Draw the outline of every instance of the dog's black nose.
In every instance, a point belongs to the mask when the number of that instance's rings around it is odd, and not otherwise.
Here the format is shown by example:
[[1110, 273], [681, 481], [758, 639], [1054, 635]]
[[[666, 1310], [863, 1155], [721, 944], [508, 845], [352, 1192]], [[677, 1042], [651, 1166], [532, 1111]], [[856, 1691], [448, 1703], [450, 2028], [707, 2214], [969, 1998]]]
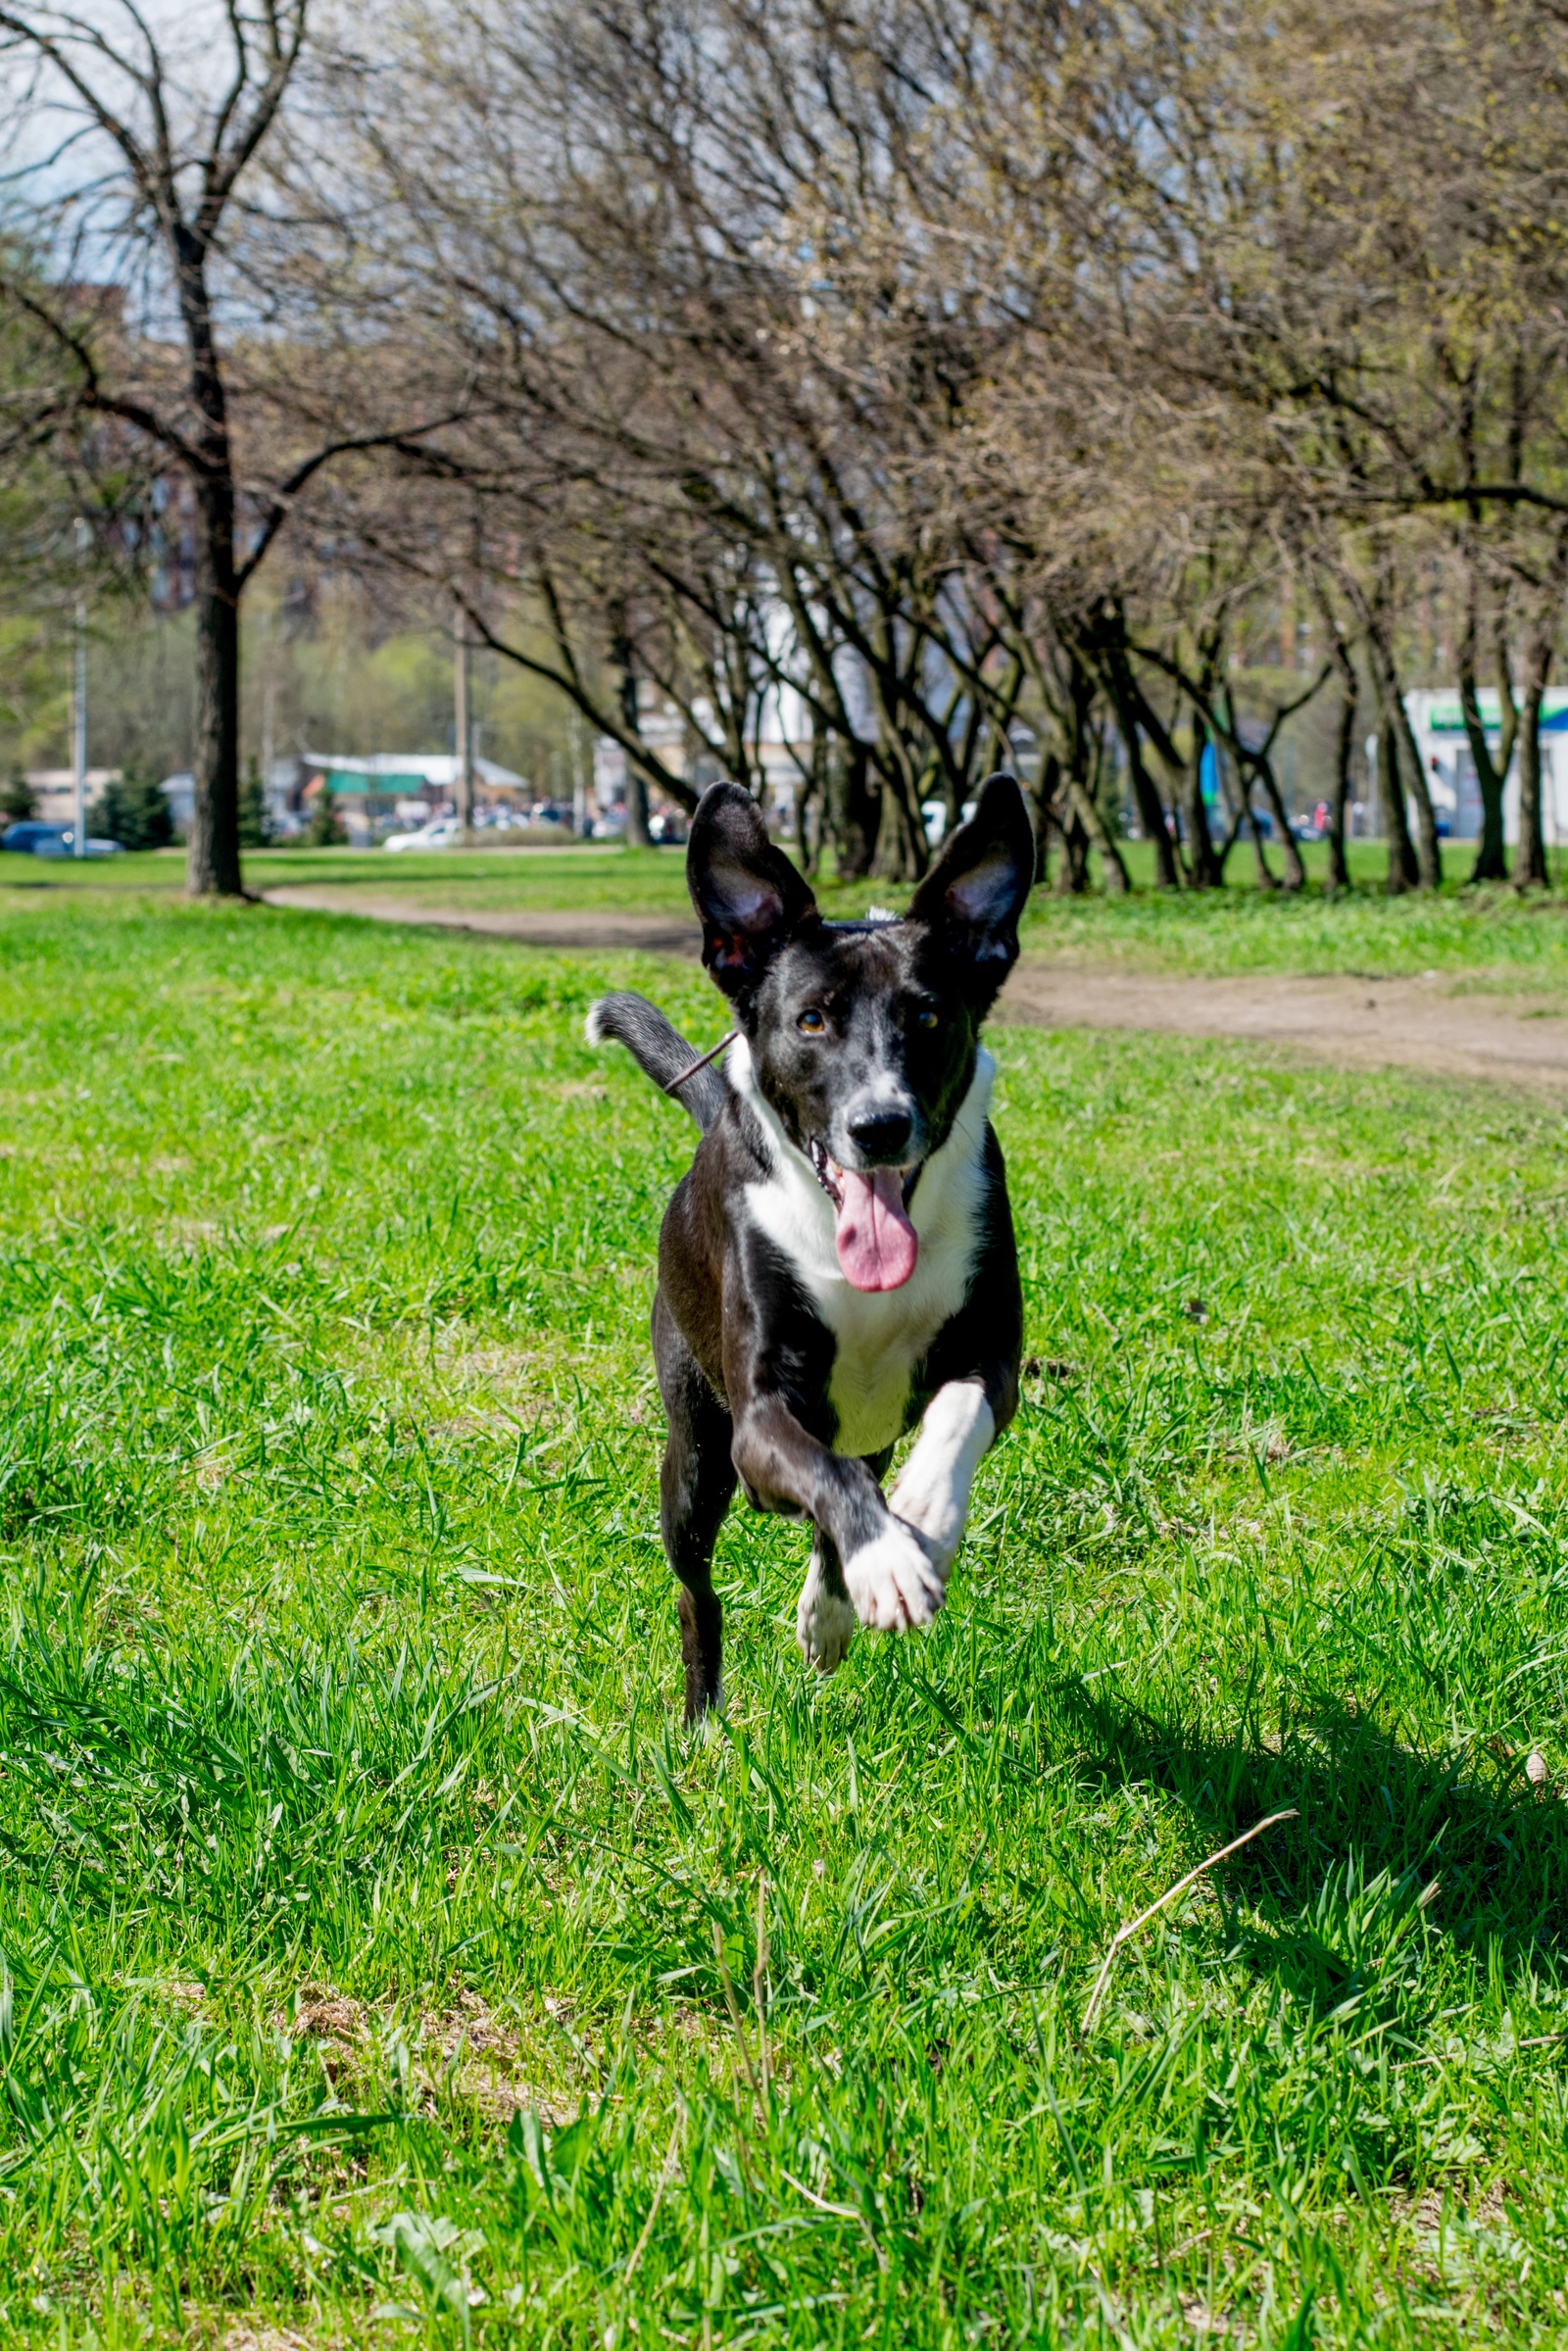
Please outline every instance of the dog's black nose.
[[868, 1163], [875, 1165], [900, 1165], [912, 1131], [912, 1119], [907, 1112], [886, 1109], [849, 1121], [849, 1133], [858, 1150]]

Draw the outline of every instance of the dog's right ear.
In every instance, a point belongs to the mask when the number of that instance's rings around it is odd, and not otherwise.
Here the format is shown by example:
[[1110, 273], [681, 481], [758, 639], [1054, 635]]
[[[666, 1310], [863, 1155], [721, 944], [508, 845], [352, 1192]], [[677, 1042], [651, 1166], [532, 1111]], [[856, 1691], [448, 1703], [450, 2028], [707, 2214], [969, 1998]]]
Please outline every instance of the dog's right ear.
[[1022, 791], [1012, 774], [1001, 771], [988, 778], [977, 793], [974, 814], [954, 832], [910, 902], [908, 920], [925, 924], [936, 945], [954, 960], [968, 996], [982, 1013], [987, 1010], [1020, 952], [1016, 927], [1034, 883], [1035, 840]]
[[745, 994], [758, 983], [772, 953], [818, 912], [811, 890], [787, 857], [769, 841], [760, 811], [748, 791], [726, 781], [711, 786], [703, 797], [691, 826], [687, 861], [688, 888], [704, 929], [703, 960], [718, 987], [729, 997]]

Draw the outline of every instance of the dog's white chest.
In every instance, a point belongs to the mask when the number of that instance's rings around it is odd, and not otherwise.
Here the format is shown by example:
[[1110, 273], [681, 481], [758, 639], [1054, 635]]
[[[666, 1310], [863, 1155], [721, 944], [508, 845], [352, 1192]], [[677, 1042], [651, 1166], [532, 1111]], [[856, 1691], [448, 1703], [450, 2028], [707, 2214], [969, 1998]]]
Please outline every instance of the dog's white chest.
[[964, 1304], [977, 1252], [986, 1187], [985, 1137], [995, 1062], [981, 1050], [975, 1075], [947, 1142], [925, 1162], [908, 1211], [920, 1243], [915, 1272], [898, 1291], [878, 1293], [858, 1292], [845, 1278], [836, 1257], [834, 1211], [806, 1159], [790, 1146], [774, 1113], [756, 1089], [742, 1039], [731, 1051], [728, 1074], [760, 1119], [774, 1149], [768, 1177], [746, 1188], [750, 1216], [788, 1259], [836, 1345], [828, 1396], [838, 1421], [833, 1449], [845, 1454], [870, 1454], [893, 1443], [904, 1429], [913, 1371], [946, 1322]]
[[[847, 1295], [841, 1300], [819, 1300], [819, 1309], [833, 1331], [836, 1347], [828, 1396], [838, 1420], [833, 1449], [848, 1454], [872, 1454], [896, 1440], [904, 1429], [913, 1370], [941, 1328], [961, 1303], [967, 1284], [967, 1267], [960, 1282], [947, 1279], [928, 1287], [927, 1295], [915, 1304], [906, 1298], [919, 1278], [919, 1267], [905, 1289], [891, 1294], [860, 1294], [841, 1280], [839, 1286]], [[950, 1275], [958, 1269], [950, 1264], [943, 1271]]]

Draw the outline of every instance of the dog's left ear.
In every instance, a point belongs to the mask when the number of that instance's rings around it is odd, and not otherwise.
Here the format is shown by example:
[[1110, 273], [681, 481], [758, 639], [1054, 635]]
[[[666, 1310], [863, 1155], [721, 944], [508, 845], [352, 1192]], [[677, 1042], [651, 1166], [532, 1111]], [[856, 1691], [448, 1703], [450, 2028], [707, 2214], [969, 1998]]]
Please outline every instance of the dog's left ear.
[[818, 911], [811, 890], [788, 858], [770, 840], [758, 805], [744, 788], [728, 782], [713, 785], [703, 797], [691, 825], [687, 862], [688, 887], [704, 931], [703, 960], [718, 987], [729, 997], [744, 995], [758, 983], [772, 953]]
[[937, 942], [961, 964], [973, 966], [973, 990], [988, 1006], [1018, 955], [1017, 924], [1033, 884], [1036, 853], [1033, 830], [1021, 789], [1013, 775], [998, 771], [980, 787], [973, 816], [953, 833], [938, 860], [914, 893], [907, 919], [927, 924]]

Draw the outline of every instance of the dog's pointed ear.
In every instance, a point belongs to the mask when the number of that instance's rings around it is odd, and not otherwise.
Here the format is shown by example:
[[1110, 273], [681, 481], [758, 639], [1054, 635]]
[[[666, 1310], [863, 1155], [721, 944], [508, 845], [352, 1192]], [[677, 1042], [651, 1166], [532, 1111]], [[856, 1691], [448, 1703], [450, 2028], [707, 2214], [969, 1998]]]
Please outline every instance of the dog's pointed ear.
[[688, 887], [703, 928], [703, 961], [726, 996], [742, 995], [758, 983], [772, 953], [803, 926], [818, 917], [813, 893], [792, 863], [769, 839], [759, 806], [744, 788], [728, 782], [712, 785], [705, 794], [692, 820], [687, 858]]
[[952, 834], [935, 865], [915, 891], [906, 919], [926, 924], [936, 944], [972, 977], [968, 990], [988, 1006], [1018, 955], [1017, 924], [1034, 881], [1036, 852], [1033, 830], [1021, 789], [1012, 774], [998, 771], [981, 785], [972, 817]]

